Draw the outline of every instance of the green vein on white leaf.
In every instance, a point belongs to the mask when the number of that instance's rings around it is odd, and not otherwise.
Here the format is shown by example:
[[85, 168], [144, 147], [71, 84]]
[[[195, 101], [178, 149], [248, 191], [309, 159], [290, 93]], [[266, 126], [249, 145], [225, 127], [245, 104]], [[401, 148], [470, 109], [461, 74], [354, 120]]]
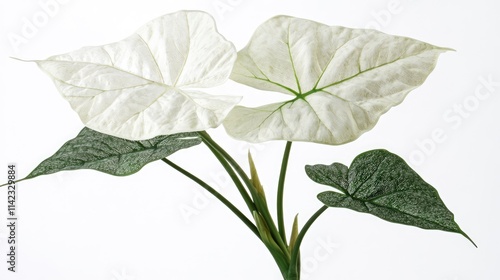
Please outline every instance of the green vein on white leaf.
[[295, 95], [291, 100], [255, 108], [236, 106], [224, 121], [224, 126], [229, 134], [236, 138], [251, 142], [261, 142], [271, 140], [304, 141], [336, 145], [353, 141], [365, 132], [373, 128], [380, 116], [392, 107], [401, 103], [409, 92], [422, 84], [434, 68], [439, 54], [449, 49], [434, 46], [411, 38], [387, 35], [379, 31], [330, 26], [307, 20], [285, 16], [278, 16], [267, 21], [258, 28], [245, 48], [240, 51], [230, 79], [258, 89]]

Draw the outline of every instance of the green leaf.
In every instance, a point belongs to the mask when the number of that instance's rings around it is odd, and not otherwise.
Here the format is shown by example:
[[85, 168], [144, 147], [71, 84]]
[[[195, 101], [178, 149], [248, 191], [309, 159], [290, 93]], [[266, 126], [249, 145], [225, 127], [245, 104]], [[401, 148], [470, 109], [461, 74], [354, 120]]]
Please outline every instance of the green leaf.
[[319, 194], [317, 198], [327, 206], [347, 208], [360, 212], [369, 213], [383, 219], [391, 222], [414, 226], [426, 229], [433, 229], [459, 233], [474, 243], [459, 227], [454, 220], [454, 215], [447, 208], [434, 188], [427, 183], [398, 156], [385, 150], [373, 150], [361, 154], [356, 157], [349, 168], [343, 164], [337, 163], [330, 165], [320, 165], [306, 166], [306, 173], [315, 182], [333, 187], [339, 191], [327, 191]]
[[210, 95], [198, 89], [216, 86], [226, 82], [230, 74], [237, 55], [234, 45], [217, 32], [214, 20], [208, 13], [197, 11], [180, 11], [175, 13], [165, 15], [149, 22], [130, 36], [118, 42], [100, 46], [86, 47], [69, 53], [53, 56], [45, 60], [36, 61], [39, 67], [52, 78], [56, 87], [77, 113], [85, 126], [103, 133], [131, 140], [143, 140], [162, 135], [170, 135], [175, 133], [199, 131], [218, 126], [233, 107], [242, 98], [233, 96]]
[[282, 93], [283, 101], [254, 108], [236, 106], [228, 115], [223, 124], [228, 133], [233, 137], [251, 142], [261, 142], [271, 140], [304, 141], [338, 145], [352, 141], [365, 132], [373, 128], [381, 115], [402, 102], [408, 93], [422, 84], [434, 68], [441, 53], [449, 50], [410, 38], [390, 35], [374, 30], [354, 29], [336, 26], [329, 26], [308, 20], [286, 16], [279, 16], [270, 19], [258, 27], [247, 46], [239, 52], [231, 77], [235, 81], [258, 89]]
[[67, 142], [53, 155], [37, 166], [25, 179], [30, 179], [39, 176], [66, 170], [91, 169], [118, 176], [126, 176], [135, 173], [148, 163], [164, 158], [179, 150], [200, 144], [201, 140], [196, 132], [175, 134], [166, 136], [158, 136], [150, 140], [136, 141], [132, 141], [100, 133], [85, 127], [75, 138]]

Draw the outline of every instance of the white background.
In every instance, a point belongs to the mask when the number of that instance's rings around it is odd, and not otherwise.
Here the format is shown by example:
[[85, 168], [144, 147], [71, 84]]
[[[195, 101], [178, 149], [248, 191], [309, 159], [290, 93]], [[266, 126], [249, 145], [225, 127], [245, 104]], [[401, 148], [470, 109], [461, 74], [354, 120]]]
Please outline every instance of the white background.
[[[305, 164], [341, 162], [348, 165], [357, 154], [370, 149], [385, 148], [406, 158], [428, 183], [434, 185], [462, 228], [479, 245], [478, 249], [458, 234], [424, 230], [385, 222], [373, 216], [342, 209], [330, 209], [314, 224], [302, 245], [304, 279], [364, 280], [369, 279], [400, 280], [499, 280], [500, 241], [499, 165], [500, 149], [499, 117], [500, 93], [499, 48], [500, 8], [496, 1], [475, 1], [347, 0], [337, 1], [229, 0], [203, 1], [143, 0], [139, 1], [65, 0], [48, 9], [43, 7], [49, 0], [34, 1], [1, 1], [0, 48], [0, 167], [14, 161], [22, 178], [40, 162], [54, 153], [63, 143], [76, 135], [83, 127], [76, 115], [59, 95], [49, 78], [33, 64], [8, 58], [41, 59], [90, 45], [101, 45], [122, 39], [153, 18], [182, 9], [205, 10], [213, 15], [221, 33], [239, 49], [244, 46], [258, 25], [274, 15], [285, 14], [310, 19], [328, 24], [360, 28], [369, 27], [455, 49], [442, 55], [436, 68], [422, 87], [411, 93], [403, 103], [382, 116], [375, 128], [354, 142], [343, 146], [333, 146], [299, 143], [293, 144], [285, 196], [287, 227], [291, 226], [293, 217], [297, 212], [302, 225], [321, 204], [314, 198], [318, 192], [328, 189], [309, 180], [303, 170]], [[20, 183], [18, 201], [18, 273], [7, 272], [6, 188], [0, 189], [0, 279], [58, 280], [63, 279], [123, 280], [168, 279], [280, 279], [280, 273], [266, 249], [241, 222], [217, 201], [201, 192], [199, 187], [160, 162], [154, 162], [130, 177], [115, 177], [92, 171], [63, 172]], [[209, 132], [246, 168], [246, 150], [251, 149], [273, 208], [279, 168], [284, 141], [250, 145], [231, 139], [220, 128]], [[244, 210], [244, 205], [214, 158], [203, 145], [174, 154], [172, 159], [215, 186]], [[272, 93], [262, 92], [230, 81], [211, 92], [246, 96], [242, 103], [248, 105], [264, 104]], [[28, 24], [36, 24], [36, 30], [22, 34]], [[488, 89], [481, 80], [493, 80]], [[22, 41], [12, 42], [14, 36], [23, 37]]]

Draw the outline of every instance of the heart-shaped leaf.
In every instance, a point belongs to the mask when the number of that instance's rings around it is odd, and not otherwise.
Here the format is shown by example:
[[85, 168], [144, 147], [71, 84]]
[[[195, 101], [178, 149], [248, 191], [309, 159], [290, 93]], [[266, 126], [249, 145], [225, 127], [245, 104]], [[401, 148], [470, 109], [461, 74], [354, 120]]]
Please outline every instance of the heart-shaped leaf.
[[118, 176], [124, 176], [132, 174], [138, 171], [144, 166], [149, 163], [166, 157], [181, 149], [188, 148], [200, 144], [201, 140], [196, 132], [183, 133], [165, 136], [158, 136], [150, 140], [134, 141], [119, 138], [98, 132], [88, 128], [84, 128], [76, 137], [66, 143], [53, 155], [37, 166], [25, 179], [30, 179], [39, 176], [66, 170], [91, 169]]
[[103, 133], [132, 140], [144, 140], [160, 135], [166, 135], [183, 132], [199, 131], [218, 126], [240, 98], [232, 96], [215, 96], [206, 94], [193, 89], [219, 85], [226, 81], [230, 74], [236, 57], [234, 46], [217, 32], [214, 21], [211, 16], [203, 12], [189, 11], [181, 11], [158, 18], [148, 23], [131, 36], [116, 43], [95, 47], [88, 47], [69, 53], [55, 56], [36, 62], [53, 80], [57, 88], [78, 114], [86, 126]]
[[439, 54], [447, 50], [413, 39], [389, 35], [373, 30], [353, 29], [335, 26], [329, 26], [312, 21], [285, 16], [278, 16], [267, 21], [259, 27], [246, 47], [240, 51], [231, 76], [233, 80], [259, 89], [284, 93], [291, 97], [282, 102], [255, 108], [236, 106], [229, 114], [224, 123], [227, 132], [234, 137], [252, 142], [260, 142], [270, 140], [303, 141], [330, 144], [341, 144], [354, 140], [374, 126], [382, 114], [401, 102], [409, 92], [422, 84], [435, 66]]
[[454, 215], [447, 208], [434, 188], [427, 183], [398, 156], [385, 150], [373, 150], [361, 154], [356, 157], [349, 168], [343, 164], [337, 163], [330, 165], [320, 165], [306, 166], [306, 173], [315, 182], [333, 187], [339, 191], [327, 191], [319, 194], [317, 198], [327, 206], [347, 208], [360, 212], [369, 213], [388, 221], [402, 224], [415, 226], [426, 229], [434, 229], [459, 233], [472, 241], [459, 227], [454, 220]]

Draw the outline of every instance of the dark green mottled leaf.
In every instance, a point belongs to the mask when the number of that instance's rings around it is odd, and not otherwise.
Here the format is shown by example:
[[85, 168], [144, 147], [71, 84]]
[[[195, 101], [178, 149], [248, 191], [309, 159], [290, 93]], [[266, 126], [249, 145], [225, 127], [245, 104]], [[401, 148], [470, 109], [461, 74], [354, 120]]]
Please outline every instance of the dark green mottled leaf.
[[84, 128], [75, 138], [67, 142], [52, 156], [44, 161], [33, 170], [25, 179], [28, 179], [65, 170], [92, 169], [113, 175], [120, 176], [124, 176], [132, 174], [138, 171], [145, 165], [149, 163], [166, 157], [181, 149], [187, 148], [202, 143], [196, 132], [175, 134], [166, 136], [158, 136], [148, 140], [136, 141], [132, 141], [97, 132], [88, 128]]
[[415, 226], [426, 229], [433, 229], [459, 233], [471, 240], [459, 227], [455, 222], [453, 213], [449, 211], [434, 188], [423, 180], [415, 171], [410, 168], [402, 158], [385, 150], [373, 150], [361, 154], [355, 158], [350, 167], [337, 163], [328, 166], [322, 165], [306, 166], [306, 173], [315, 182], [333, 187], [339, 191], [327, 191], [319, 194], [317, 198], [327, 206], [347, 208], [361, 212], [369, 213], [388, 221], [402, 224]]

